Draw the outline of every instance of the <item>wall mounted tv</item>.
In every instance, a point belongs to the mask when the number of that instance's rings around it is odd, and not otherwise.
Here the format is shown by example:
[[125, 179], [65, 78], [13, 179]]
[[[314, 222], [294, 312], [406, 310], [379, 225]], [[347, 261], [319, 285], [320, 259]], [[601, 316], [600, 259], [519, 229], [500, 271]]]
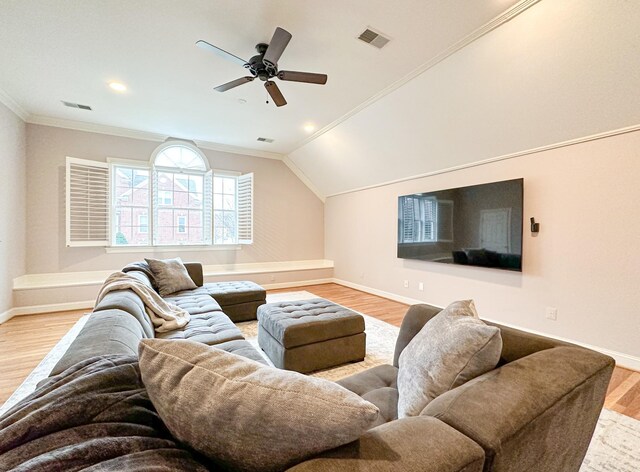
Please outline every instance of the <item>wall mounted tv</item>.
[[425, 193], [400, 196], [398, 200], [398, 235], [397, 254], [399, 258], [413, 259], [453, 264], [487, 267], [516, 271], [522, 271], [523, 197], [523, 179], [510, 180]]

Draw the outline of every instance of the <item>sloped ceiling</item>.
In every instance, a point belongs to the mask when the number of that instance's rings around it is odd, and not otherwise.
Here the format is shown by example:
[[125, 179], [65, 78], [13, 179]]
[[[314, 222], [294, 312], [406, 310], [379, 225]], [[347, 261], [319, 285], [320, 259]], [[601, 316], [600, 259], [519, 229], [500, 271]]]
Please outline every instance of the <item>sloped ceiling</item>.
[[[515, 4], [518, 0], [324, 0], [315, 2], [295, 0], [64, 0], [0, 0], [0, 86], [35, 122], [56, 124], [56, 120], [76, 121], [286, 154], [308, 137], [302, 126], [311, 121], [320, 130]], [[253, 82], [224, 93], [213, 92], [213, 87], [247, 74], [243, 67], [193, 46], [197, 39], [204, 39], [248, 60], [258, 42], [269, 42], [276, 25], [287, 29], [294, 36], [280, 61], [281, 68], [326, 73], [330, 76], [326, 86], [278, 82], [289, 104], [281, 109], [266, 103], [267, 93], [260, 82]], [[355, 39], [369, 25], [393, 38], [382, 51]], [[106, 87], [110, 80], [124, 81], [129, 92], [118, 96]], [[91, 105], [92, 112], [62, 107], [61, 100]], [[274, 138], [274, 144], [256, 142], [258, 136]]]
[[608, 131], [640, 124], [640, 2], [591, 0], [542, 0], [510, 21], [472, 43], [404, 85], [290, 154], [289, 158], [321, 195], [326, 196], [535, 148]]

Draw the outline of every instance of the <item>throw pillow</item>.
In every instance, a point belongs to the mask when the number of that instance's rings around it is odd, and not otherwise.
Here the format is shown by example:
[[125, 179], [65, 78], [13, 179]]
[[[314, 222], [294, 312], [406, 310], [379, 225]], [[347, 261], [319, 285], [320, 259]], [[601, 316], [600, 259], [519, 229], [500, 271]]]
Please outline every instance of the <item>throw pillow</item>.
[[452, 303], [429, 321], [425, 325], [415, 336], [400, 355], [397, 385], [399, 394], [398, 403], [398, 418], [416, 416], [436, 397], [496, 367], [502, 350], [502, 340], [499, 328], [486, 325], [479, 319], [472, 299]]
[[180, 258], [162, 260], [150, 259], [144, 258], [153, 273], [159, 294], [163, 297], [179, 291], [198, 288], [189, 275], [187, 270]]
[[281, 370], [196, 342], [181, 340], [143, 339], [139, 346], [139, 361], [142, 378], [152, 402], [171, 433], [178, 439], [225, 468], [247, 471], [272, 471], [281, 470], [320, 452], [354, 441], [376, 421], [379, 413], [378, 408], [347, 389], [327, 380], [309, 377], [295, 372]]

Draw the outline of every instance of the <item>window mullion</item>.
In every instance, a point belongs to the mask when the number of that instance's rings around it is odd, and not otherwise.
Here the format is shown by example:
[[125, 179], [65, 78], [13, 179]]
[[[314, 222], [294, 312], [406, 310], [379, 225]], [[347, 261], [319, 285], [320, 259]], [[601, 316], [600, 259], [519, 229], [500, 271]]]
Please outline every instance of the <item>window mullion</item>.
[[152, 231], [151, 236], [151, 245], [156, 247], [157, 243], [157, 236], [158, 226], [159, 226], [157, 221], [158, 217], [158, 171], [154, 166], [152, 173], [152, 190], [150, 193], [150, 211], [152, 215], [151, 222], [152, 222], [151, 227]]

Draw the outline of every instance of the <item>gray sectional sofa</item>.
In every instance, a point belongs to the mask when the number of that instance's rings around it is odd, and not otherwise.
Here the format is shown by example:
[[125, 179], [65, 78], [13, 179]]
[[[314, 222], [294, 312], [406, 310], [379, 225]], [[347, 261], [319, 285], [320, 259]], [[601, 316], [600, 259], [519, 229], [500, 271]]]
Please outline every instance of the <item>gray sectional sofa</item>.
[[[265, 303], [266, 294], [263, 288], [253, 282], [224, 282], [204, 285], [202, 265], [198, 263], [185, 263], [186, 269], [198, 288], [176, 293], [164, 298], [169, 302], [186, 310], [191, 316], [191, 320], [184, 328], [164, 333], [156, 333], [150, 318], [146, 313], [141, 299], [132, 290], [122, 290], [109, 293], [95, 306], [89, 319], [66, 353], [55, 366], [51, 375], [57, 375], [73, 365], [90, 357], [113, 354], [137, 355], [139, 341], [144, 338], [187, 339], [204, 343], [264, 363], [264, 358], [246, 341], [234, 322], [256, 319], [257, 307]], [[153, 282], [144, 270], [137, 270], [130, 265], [126, 272], [151, 287]]]
[[[398, 337], [393, 364], [378, 366], [337, 382], [378, 406], [382, 414], [381, 423], [367, 432], [357, 441], [312, 458], [289, 469], [296, 472], [350, 471], [503, 472], [519, 471], [562, 472], [578, 471], [587, 449], [603, 404], [608, 383], [614, 367], [614, 359], [590, 350], [498, 325], [502, 332], [503, 346], [501, 361], [497, 368], [436, 398], [416, 417], [397, 419], [397, 376], [399, 355], [417, 333], [440, 309], [427, 305], [414, 305], [407, 312]], [[109, 293], [98, 305], [78, 337], [53, 371], [52, 376], [91, 356], [114, 354], [136, 355], [140, 339], [156, 335], [139, 299], [130, 291]], [[242, 336], [232, 320], [249, 319], [248, 306], [255, 315], [254, 302], [245, 298], [221, 297], [222, 304], [203, 287], [201, 266], [187, 263], [188, 271], [199, 288], [173, 295], [167, 299], [188, 310], [193, 318], [184, 329], [160, 335], [165, 338], [196, 340], [262, 362], [262, 357]], [[135, 276], [145, 280], [146, 274], [134, 271]], [[225, 305], [234, 307], [227, 314]]]

